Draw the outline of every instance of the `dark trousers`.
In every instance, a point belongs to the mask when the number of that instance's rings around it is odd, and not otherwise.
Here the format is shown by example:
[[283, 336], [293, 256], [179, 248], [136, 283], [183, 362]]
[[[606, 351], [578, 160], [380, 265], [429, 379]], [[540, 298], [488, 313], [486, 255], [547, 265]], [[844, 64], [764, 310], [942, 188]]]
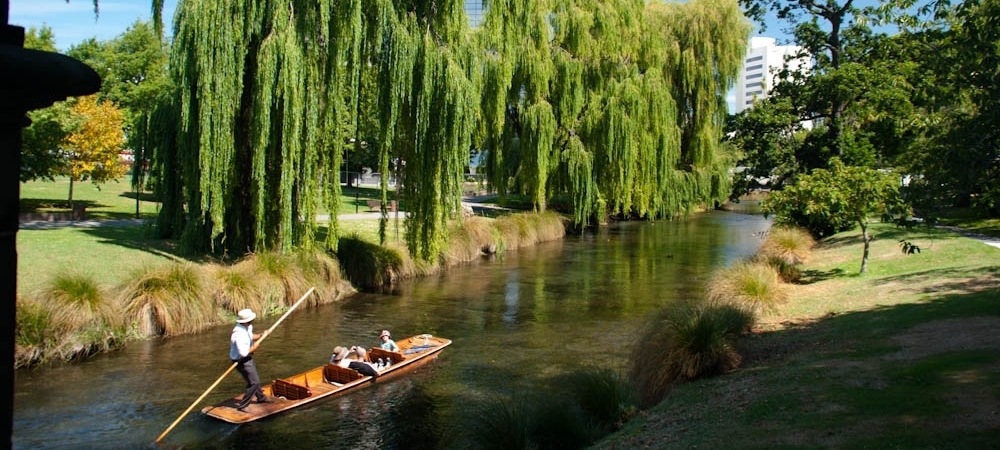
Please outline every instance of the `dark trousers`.
[[248, 356], [237, 361], [237, 369], [243, 377], [247, 384], [244, 396], [238, 407], [241, 408], [247, 406], [256, 397], [258, 401], [264, 401], [266, 397], [261, 389], [259, 377], [252, 357]]

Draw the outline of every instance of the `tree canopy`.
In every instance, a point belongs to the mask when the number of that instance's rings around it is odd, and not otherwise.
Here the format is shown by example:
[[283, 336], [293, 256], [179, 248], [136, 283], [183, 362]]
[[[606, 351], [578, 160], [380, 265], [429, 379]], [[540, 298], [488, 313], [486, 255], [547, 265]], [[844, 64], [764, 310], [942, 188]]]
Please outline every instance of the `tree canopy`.
[[[265, 248], [280, 249], [310, 245], [317, 230], [316, 212], [336, 212], [345, 144], [374, 136], [383, 182], [391, 171], [399, 174], [399, 192], [407, 207], [406, 239], [412, 255], [429, 260], [438, 255], [448, 221], [458, 216], [462, 177], [473, 148], [484, 152], [490, 186], [503, 196], [523, 195], [540, 211], [554, 200], [564, 203], [580, 227], [611, 214], [649, 218], [668, 217], [726, 197], [729, 156], [718, 143], [725, 116], [724, 95], [737, 75], [750, 27], [731, 0], [698, 0], [683, 4], [621, 0], [611, 2], [552, 0], [492, 2], [481, 28], [471, 31], [459, 0], [392, 2], [386, 0], [297, 2], [184, 0], [178, 7], [169, 67], [176, 92], [156, 107], [164, 124], [149, 146], [157, 149], [156, 167], [163, 180], [164, 205], [159, 221], [162, 236], [180, 237], [189, 249], [236, 255]], [[333, 213], [326, 248], [337, 248], [337, 217]]]

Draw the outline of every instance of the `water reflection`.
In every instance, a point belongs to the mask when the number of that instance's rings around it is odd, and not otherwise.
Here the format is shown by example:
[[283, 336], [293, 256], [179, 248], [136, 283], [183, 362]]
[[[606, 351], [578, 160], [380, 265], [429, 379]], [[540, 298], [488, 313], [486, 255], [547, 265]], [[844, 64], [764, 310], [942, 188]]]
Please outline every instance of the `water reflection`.
[[[455, 340], [438, 361], [404, 379], [379, 384], [345, 397], [326, 400], [258, 422], [237, 426], [204, 418], [199, 409], [243, 390], [239, 375], [229, 376], [165, 438], [166, 444], [183, 448], [447, 448], [455, 442], [448, 428], [463, 412], [462, 408], [484, 398], [536, 389], [568, 371], [591, 366], [620, 367], [635, 339], [634, 334], [652, 314], [669, 303], [699, 295], [710, 272], [753, 253], [761, 242], [753, 234], [769, 226], [760, 216], [713, 212], [686, 221], [621, 224], [587, 234], [508, 253], [501, 258], [458, 266], [438, 275], [404, 284], [396, 295], [359, 294], [340, 302], [297, 312], [280, 325], [258, 353], [259, 369], [264, 380], [290, 375], [324, 363], [335, 345], [378, 345], [377, 332], [389, 328], [397, 338], [426, 332]], [[228, 367], [228, 325], [195, 335], [133, 344], [123, 351], [71, 365], [17, 372], [15, 383], [14, 447], [22, 449], [69, 448], [158, 448], [151, 442]], [[261, 320], [261, 327], [269, 327], [274, 318]]]

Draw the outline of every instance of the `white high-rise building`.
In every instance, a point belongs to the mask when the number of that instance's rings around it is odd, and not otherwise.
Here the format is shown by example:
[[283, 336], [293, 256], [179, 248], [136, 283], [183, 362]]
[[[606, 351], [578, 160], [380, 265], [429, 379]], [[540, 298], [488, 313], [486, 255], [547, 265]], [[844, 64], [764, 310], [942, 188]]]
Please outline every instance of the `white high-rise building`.
[[786, 66], [790, 69], [796, 71], [808, 70], [811, 64], [810, 59], [806, 57], [794, 58], [803, 49], [798, 46], [782, 46], [776, 45], [776, 39], [767, 37], [752, 37], [735, 90], [734, 113], [738, 113], [752, 106], [755, 100], [765, 98], [776, 83], [779, 71]]
[[486, 13], [483, 0], [465, 0], [464, 7], [465, 12], [468, 17], [470, 24], [473, 28], [477, 27], [481, 24], [485, 11]]

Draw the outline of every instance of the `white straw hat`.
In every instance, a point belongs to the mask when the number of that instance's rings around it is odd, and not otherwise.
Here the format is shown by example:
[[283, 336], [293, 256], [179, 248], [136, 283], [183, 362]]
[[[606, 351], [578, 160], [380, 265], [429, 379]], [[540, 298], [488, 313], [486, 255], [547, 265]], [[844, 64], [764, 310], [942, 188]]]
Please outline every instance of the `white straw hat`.
[[237, 323], [247, 323], [255, 319], [256, 315], [251, 309], [242, 309], [238, 313]]

